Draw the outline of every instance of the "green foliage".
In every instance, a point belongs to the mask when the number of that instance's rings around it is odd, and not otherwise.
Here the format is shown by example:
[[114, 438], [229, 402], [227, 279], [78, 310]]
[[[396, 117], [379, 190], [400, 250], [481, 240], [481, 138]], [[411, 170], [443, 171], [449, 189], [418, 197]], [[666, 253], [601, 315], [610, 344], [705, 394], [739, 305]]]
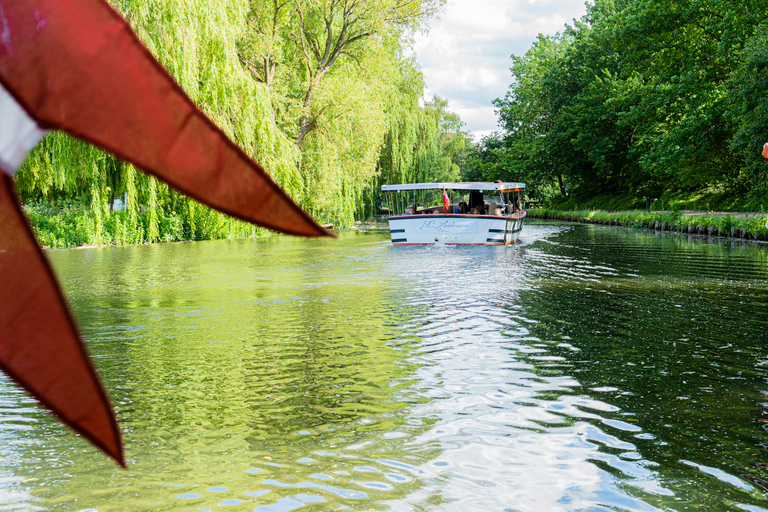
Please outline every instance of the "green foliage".
[[265, 85], [271, 94], [276, 124], [293, 140], [300, 153], [298, 167], [301, 175], [302, 205], [320, 221], [343, 226], [375, 210], [381, 181], [396, 183], [412, 178], [414, 165], [429, 175], [429, 169], [446, 167], [444, 160], [435, 165], [436, 153], [441, 157], [444, 145], [437, 144], [446, 129], [437, 122], [428, 122], [432, 112], [429, 104], [423, 108], [419, 106], [424, 81], [414, 61], [404, 57], [405, 46], [422, 25], [442, 4], [444, 0], [420, 0], [405, 3], [391, 0], [346, 1], [342, 0], [303, 0], [294, 2], [252, 2], [247, 31], [238, 43], [241, 60], [256, 81]]
[[80, 203], [62, 203], [52, 206], [42, 203], [28, 203], [24, 209], [39, 242], [43, 247], [58, 248], [111, 244], [126, 244], [149, 241], [146, 234], [152, 232], [151, 223], [156, 223], [153, 241], [170, 242], [174, 241], [253, 237], [263, 234], [264, 230], [247, 223], [226, 217], [210, 209], [199, 206], [192, 209], [190, 215], [183, 217], [174, 212], [144, 210], [133, 213], [128, 211], [111, 211], [106, 215]]
[[447, 101], [437, 96], [425, 103], [424, 108], [419, 107], [414, 85], [421, 82], [421, 75], [414, 72], [405, 75], [399, 85], [400, 91], [410, 91], [397, 102], [390, 103], [388, 115], [390, 121], [378, 163], [379, 175], [371, 188], [371, 192], [366, 199], [363, 212], [366, 216], [383, 206], [383, 200], [379, 191], [379, 183], [402, 183], [456, 181], [462, 178], [468, 164], [467, 159], [473, 146], [469, 134], [461, 130], [465, 126], [457, 115], [449, 111]]
[[555, 196], [547, 203], [549, 207], [563, 211], [590, 209], [591, 210], [618, 211], [645, 208], [645, 200], [628, 194], [620, 194], [610, 193], [596, 195], [586, 200], [580, 200], [572, 195], [568, 196]]
[[409, 99], [411, 104], [408, 108], [395, 110], [379, 163], [382, 180], [388, 183], [455, 181], [459, 178], [466, 150], [470, 146], [468, 134], [462, 131], [463, 123], [457, 115], [449, 111], [447, 101], [437, 96], [420, 108], [417, 104], [417, 97], [413, 96]]
[[658, 197], [663, 193], [687, 193], [715, 188], [732, 195], [747, 195], [754, 202], [768, 190], [768, 170], [758, 155], [768, 137], [766, 89], [768, 0], [743, 4], [713, 0], [683, 2], [595, 0], [584, 18], [555, 37], [540, 37], [525, 55], [512, 58], [513, 82], [506, 97], [495, 102], [503, 125], [507, 171], [530, 184], [538, 197], [547, 199], [553, 188], [579, 202], [603, 194]]
[[758, 152], [754, 150], [754, 144], [768, 141], [768, 20], [763, 20], [752, 38], [748, 40], [741, 55], [741, 64], [729, 81], [729, 90], [735, 101], [733, 121], [735, 132], [732, 142], [733, 149], [744, 159], [743, 178], [750, 186], [755, 196], [759, 196], [763, 203], [768, 195], [768, 168]]
[[[404, 3], [392, 0], [303, 0], [291, 1], [189, 0], [177, 3], [160, 0], [112, 0], [147, 46], [203, 111], [248, 153], [255, 158], [294, 199], [321, 222], [344, 226], [375, 210], [380, 183], [426, 178], [455, 179], [466, 142], [458, 117], [447, 111], [445, 102], [437, 98], [423, 107], [418, 104], [425, 84], [415, 62], [404, 56], [412, 37], [445, 0], [420, 0]], [[205, 208], [115, 158], [65, 135], [51, 134], [33, 151], [15, 180], [23, 202], [28, 205], [42, 243], [52, 246], [111, 243], [131, 243], [228, 237], [265, 233]], [[45, 215], [52, 215], [51, 222], [42, 222]], [[117, 212], [114, 205], [122, 203], [124, 208]], [[71, 225], [74, 233], [61, 232]]]

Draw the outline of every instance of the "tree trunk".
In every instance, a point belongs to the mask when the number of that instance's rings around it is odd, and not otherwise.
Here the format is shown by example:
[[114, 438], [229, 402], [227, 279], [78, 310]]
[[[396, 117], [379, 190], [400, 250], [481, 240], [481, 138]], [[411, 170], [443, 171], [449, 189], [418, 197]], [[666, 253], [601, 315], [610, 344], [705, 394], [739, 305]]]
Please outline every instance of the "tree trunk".
[[562, 176], [563, 175], [559, 173], [557, 174], [558, 184], [560, 189], [561, 195], [565, 196], [566, 195], [566, 191], [563, 180]]
[[305, 97], [302, 109], [302, 114], [299, 121], [299, 133], [296, 139], [296, 145], [301, 148], [305, 137], [312, 130], [312, 123], [310, 123], [310, 112], [314, 91], [323, 75], [327, 72], [328, 68], [325, 67], [320, 69], [310, 81]]
[[309, 116], [315, 84], [314, 80], [312, 80], [306, 93], [303, 105], [302, 112], [299, 122], [299, 133], [296, 140], [297, 147], [302, 147], [303, 141], [310, 130]]
[[271, 55], [267, 55], [264, 59], [264, 69], [265, 83], [267, 88], [271, 89], [274, 79], [277, 63], [271, 60]]

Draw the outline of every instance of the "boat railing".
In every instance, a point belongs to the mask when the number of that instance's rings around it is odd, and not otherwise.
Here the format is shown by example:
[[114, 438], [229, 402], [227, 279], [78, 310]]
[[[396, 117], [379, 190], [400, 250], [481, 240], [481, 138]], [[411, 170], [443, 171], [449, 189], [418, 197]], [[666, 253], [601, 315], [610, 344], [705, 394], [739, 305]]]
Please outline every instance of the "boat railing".
[[527, 216], [527, 211], [524, 209], [518, 209], [517, 211], [496, 213], [491, 213], [486, 210], [486, 213], [475, 214], [471, 213], [450, 213], [446, 214], [444, 211], [444, 207], [439, 207], [429, 207], [418, 210], [414, 213], [396, 213], [389, 216], [389, 218], [407, 218], [418, 217], [428, 215], [454, 216], [469, 217], [492, 218], [504, 218], [519, 219]]

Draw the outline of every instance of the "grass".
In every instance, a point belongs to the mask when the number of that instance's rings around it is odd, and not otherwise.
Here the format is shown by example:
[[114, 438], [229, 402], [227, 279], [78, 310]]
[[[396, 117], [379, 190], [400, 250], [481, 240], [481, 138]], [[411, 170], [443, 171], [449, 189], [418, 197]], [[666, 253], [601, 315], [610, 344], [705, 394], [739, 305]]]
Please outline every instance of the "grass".
[[[528, 211], [531, 217], [536, 218], [553, 219], [622, 226], [632, 228], [647, 228], [683, 232], [768, 240], [768, 229], [765, 224], [768, 220], [768, 214], [749, 214], [742, 216], [705, 214], [701, 215], [688, 215], [682, 214], [678, 211], [648, 212], [644, 210], [611, 211], [595, 210], [584, 210], [566, 211], [548, 208]], [[690, 225], [694, 228], [692, 232]]]

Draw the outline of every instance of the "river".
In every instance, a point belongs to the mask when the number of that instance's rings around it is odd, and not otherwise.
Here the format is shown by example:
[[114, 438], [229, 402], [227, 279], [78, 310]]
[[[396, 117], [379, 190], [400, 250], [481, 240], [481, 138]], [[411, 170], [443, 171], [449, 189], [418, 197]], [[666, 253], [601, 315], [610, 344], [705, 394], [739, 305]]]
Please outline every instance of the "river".
[[768, 324], [768, 246], [595, 226], [531, 221], [524, 229], [520, 243], [510, 247], [391, 247], [388, 232], [343, 232], [337, 240], [308, 240], [285, 237], [49, 252], [118, 414], [130, 469], [124, 471], [51, 418], [7, 379], [0, 377], [0, 510], [217, 510], [279, 512], [292, 510], [579, 511], [585, 510], [768, 511]]

